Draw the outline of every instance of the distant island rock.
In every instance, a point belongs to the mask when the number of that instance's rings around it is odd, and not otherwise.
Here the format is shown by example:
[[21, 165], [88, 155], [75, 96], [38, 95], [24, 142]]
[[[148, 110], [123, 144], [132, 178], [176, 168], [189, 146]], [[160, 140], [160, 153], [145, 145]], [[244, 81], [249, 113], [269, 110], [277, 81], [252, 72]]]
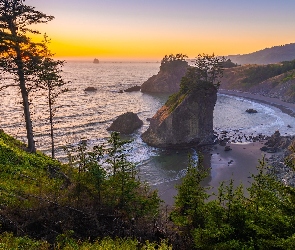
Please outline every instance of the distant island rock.
[[164, 106], [158, 110], [156, 114], [151, 118], [148, 130], [142, 134], [143, 141], [152, 146], [167, 148], [179, 148], [204, 145], [213, 143], [215, 137], [213, 130], [213, 112], [217, 97], [217, 88], [212, 84], [204, 83], [200, 82], [194, 91], [187, 93], [181, 94], [181, 91], [171, 96]]
[[96, 57], [93, 61], [93, 63], [98, 64], [99, 62], [99, 61]]
[[141, 87], [142, 86], [135, 85], [137, 86], [133, 86], [124, 90], [125, 92], [129, 92], [140, 91]]
[[109, 128], [106, 129], [109, 131], [114, 131], [119, 132], [123, 134], [130, 134], [132, 133], [143, 125], [143, 121], [139, 119], [139, 118], [136, 113], [131, 112], [127, 112], [117, 117], [113, 122]]
[[157, 75], [151, 77], [145, 82], [141, 86], [141, 91], [145, 93], [175, 93], [179, 90], [180, 86], [180, 79], [184, 76], [186, 72], [188, 67], [188, 63], [184, 59], [184, 55], [180, 54], [175, 55], [177, 56], [172, 55], [166, 56], [163, 59], [161, 63], [160, 70]]
[[88, 87], [84, 89], [84, 91], [91, 92], [97, 91], [98, 90], [94, 87]]

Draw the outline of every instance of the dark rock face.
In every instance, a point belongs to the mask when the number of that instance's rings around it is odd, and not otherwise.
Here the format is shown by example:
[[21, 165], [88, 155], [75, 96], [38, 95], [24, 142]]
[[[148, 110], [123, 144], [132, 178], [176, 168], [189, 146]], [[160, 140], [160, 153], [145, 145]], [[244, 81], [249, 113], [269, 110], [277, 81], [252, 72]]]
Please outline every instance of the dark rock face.
[[265, 142], [265, 146], [264, 146], [259, 150], [270, 153], [275, 153], [283, 150], [288, 148], [291, 143], [293, 138], [291, 137], [281, 136], [279, 131], [275, 131], [275, 133]]
[[114, 131], [119, 132], [123, 134], [129, 134], [133, 133], [136, 129], [140, 128], [143, 124], [143, 121], [140, 120], [137, 115], [132, 112], [127, 112], [117, 117], [117, 118], [111, 125], [107, 130], [110, 131]]
[[205, 86], [201, 86], [198, 90], [184, 96], [182, 102], [171, 111], [171, 106], [164, 105], [153, 117], [150, 122], [150, 126], [147, 131], [142, 134], [142, 140], [151, 146], [169, 148], [175, 148], [186, 147], [210, 144], [214, 142], [213, 121], [213, 112], [217, 97], [217, 88], [212, 84], [208, 84]]
[[93, 87], [88, 87], [84, 89], [84, 91], [88, 91], [92, 92], [97, 91], [97, 89]]
[[137, 86], [135, 86], [128, 88], [125, 90], [123, 91], [127, 92], [140, 91], [141, 87], [136, 85]]
[[252, 109], [247, 109], [246, 112], [252, 114], [253, 113], [257, 113], [257, 110], [250, 108]]
[[161, 65], [159, 73], [158, 74], [151, 77], [145, 82], [143, 83], [141, 87], [141, 91], [147, 93], [176, 93], [180, 88], [180, 83], [181, 79], [185, 74], [187, 70], [188, 66], [189, 67], [187, 62], [185, 61], [175, 61], [168, 64], [163, 67]]

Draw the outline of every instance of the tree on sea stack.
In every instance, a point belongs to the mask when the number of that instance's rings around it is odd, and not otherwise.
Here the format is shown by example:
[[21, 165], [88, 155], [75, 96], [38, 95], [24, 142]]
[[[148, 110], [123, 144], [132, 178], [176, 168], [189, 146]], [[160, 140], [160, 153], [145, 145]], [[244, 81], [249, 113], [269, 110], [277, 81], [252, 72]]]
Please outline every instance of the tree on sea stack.
[[142, 139], [148, 144], [157, 147], [173, 148], [186, 147], [209, 144], [213, 143], [214, 139], [213, 128], [213, 112], [217, 97], [217, 92], [220, 82], [219, 80], [222, 76], [223, 70], [222, 63], [225, 59], [212, 55], [202, 54], [196, 58], [194, 67], [189, 67], [186, 74], [181, 80], [180, 87], [180, 91], [170, 96], [168, 100], [163, 107], [159, 109], [150, 122], [150, 126], [146, 132], [142, 135]]
[[29, 36], [29, 34], [39, 34], [39, 32], [31, 28], [30, 26], [42, 23], [46, 23], [54, 18], [36, 10], [35, 11], [34, 7], [28, 6], [24, 4], [25, 0], [0, 0], [0, 67], [2, 75], [8, 75], [9, 77], [13, 77], [14, 82], [5, 84], [0, 87], [0, 90], [7, 87], [14, 86], [19, 87], [21, 93], [27, 132], [28, 146], [28, 151], [32, 153], [36, 151], [33, 133], [33, 128], [31, 119], [29, 95], [30, 90], [33, 88], [33, 82], [40, 57], [39, 52], [42, 44], [33, 42]]

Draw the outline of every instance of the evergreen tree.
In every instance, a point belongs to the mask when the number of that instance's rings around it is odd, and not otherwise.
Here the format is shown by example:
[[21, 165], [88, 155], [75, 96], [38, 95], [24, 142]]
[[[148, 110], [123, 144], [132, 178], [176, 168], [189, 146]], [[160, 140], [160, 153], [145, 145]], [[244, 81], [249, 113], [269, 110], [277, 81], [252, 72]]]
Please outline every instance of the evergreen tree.
[[34, 7], [28, 6], [24, 4], [25, 0], [0, 0], [0, 66], [2, 73], [7, 73], [13, 76], [16, 84], [7, 84], [1, 87], [2, 88], [13, 86], [18, 86], [20, 89], [22, 97], [22, 101], [26, 125], [28, 144], [28, 151], [32, 153], [36, 151], [33, 133], [33, 129], [30, 111], [29, 92], [32, 87], [31, 85], [33, 76], [36, 72], [39, 59], [40, 44], [33, 42], [29, 36], [31, 34], [39, 34], [39, 32], [30, 28], [33, 25], [41, 23], [46, 23], [54, 18], [36, 10], [35, 11]]

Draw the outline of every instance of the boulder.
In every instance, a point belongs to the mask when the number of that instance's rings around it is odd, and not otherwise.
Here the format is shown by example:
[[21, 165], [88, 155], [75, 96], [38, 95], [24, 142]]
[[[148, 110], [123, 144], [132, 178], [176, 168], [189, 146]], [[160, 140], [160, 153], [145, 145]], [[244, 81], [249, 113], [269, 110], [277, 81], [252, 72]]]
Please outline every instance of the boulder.
[[132, 87], [126, 89], [126, 90], [123, 91], [128, 92], [140, 91], [141, 87], [137, 85]]
[[187, 62], [186, 61], [176, 60], [163, 65], [164, 64], [161, 65], [160, 70], [157, 75], [155, 75], [151, 77], [145, 82], [141, 85], [141, 91], [145, 93], [175, 93], [179, 91], [181, 78], [185, 75], [186, 72], [188, 67], [189, 67]]
[[217, 88], [212, 84], [205, 84], [199, 86], [196, 91], [181, 95], [176, 101], [172, 102], [168, 100], [166, 104], [161, 108], [157, 112], [151, 119], [149, 129], [142, 134], [142, 140], [151, 146], [169, 148], [179, 148], [212, 144], [215, 138], [213, 128], [213, 112], [217, 97]]
[[249, 113], [257, 113], [257, 110], [250, 108], [251, 109], [247, 109], [246, 112]]
[[86, 91], [93, 92], [98, 90], [94, 87], [88, 87], [83, 90]]
[[117, 117], [113, 122], [109, 128], [106, 129], [109, 131], [114, 131], [119, 132], [123, 134], [129, 134], [133, 133], [136, 129], [140, 128], [143, 124], [143, 123], [135, 113], [131, 112], [127, 112]]

